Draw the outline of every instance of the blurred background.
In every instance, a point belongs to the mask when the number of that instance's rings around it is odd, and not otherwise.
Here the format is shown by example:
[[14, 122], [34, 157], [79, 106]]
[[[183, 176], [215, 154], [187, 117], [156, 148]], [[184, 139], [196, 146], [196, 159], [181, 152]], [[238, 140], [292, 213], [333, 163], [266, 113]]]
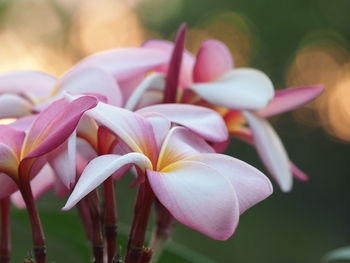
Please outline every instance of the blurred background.
[[[15, 70], [42, 70], [58, 76], [67, 70], [75, 63], [86, 56], [105, 49], [128, 46], [138, 46], [150, 38], [173, 39], [178, 26], [185, 21], [189, 26], [186, 47], [195, 54], [201, 42], [208, 38], [215, 38], [224, 42], [231, 50], [236, 67], [250, 66], [263, 70], [271, 77], [277, 89], [318, 84], [322, 84], [327, 88], [322, 96], [313, 102], [293, 112], [270, 120], [281, 137], [292, 160], [311, 176], [307, 183], [296, 182], [292, 192], [284, 195], [276, 185], [274, 195], [243, 215], [237, 233], [227, 242], [218, 242], [177, 224], [173, 239], [185, 248], [173, 246], [169, 249], [186, 251], [188, 247], [199, 254], [192, 254], [192, 262], [204, 262], [200, 255], [205, 255], [214, 262], [259, 262], [278, 263], [319, 262], [325, 253], [338, 247], [350, 245], [350, 159], [350, 52], [350, 0], [264, 0], [25, 0], [0, 0], [0, 73]], [[89, 262], [89, 248], [75, 212], [58, 212], [65, 200], [56, 203], [52, 194], [39, 201], [47, 235], [50, 262]], [[13, 209], [14, 221], [13, 225], [15, 262], [21, 262], [30, 248], [30, 231], [24, 211]], [[127, 188], [129, 182], [127, 178], [118, 185], [119, 211], [120, 220], [125, 224], [129, 223], [132, 215], [134, 189]], [[246, 161], [265, 171], [252, 148], [238, 141], [231, 141], [230, 154]], [[163, 259], [162, 262], [185, 262], [179, 259]]]

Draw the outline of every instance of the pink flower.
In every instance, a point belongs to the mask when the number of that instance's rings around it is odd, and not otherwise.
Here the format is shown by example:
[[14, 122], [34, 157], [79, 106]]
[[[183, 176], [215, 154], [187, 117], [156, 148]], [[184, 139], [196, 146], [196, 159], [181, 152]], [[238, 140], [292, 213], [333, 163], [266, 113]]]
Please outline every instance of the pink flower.
[[[296, 173], [298, 178], [305, 179], [305, 175], [293, 164], [289, 160], [287, 153], [279, 137], [268, 122], [264, 118], [290, 110], [308, 102], [320, 94], [324, 88], [317, 86], [305, 87], [294, 89], [288, 89], [274, 92], [271, 80], [261, 71], [250, 68], [242, 68], [234, 69], [230, 52], [224, 44], [216, 40], [206, 40], [201, 47], [195, 59], [184, 50], [179, 85], [184, 91], [180, 101], [187, 103], [193, 103], [212, 108], [218, 110], [225, 118], [231, 135], [239, 134], [247, 121], [252, 131], [251, 138], [264, 164], [280, 186], [283, 191], [290, 191], [292, 187], [292, 172]], [[158, 40], [152, 40], [145, 43], [145, 47], [161, 50], [165, 53], [171, 54], [174, 45], [170, 42]], [[167, 74], [168, 67], [161, 67], [160, 71]]]
[[[88, 164], [67, 202], [64, 210], [70, 209], [85, 196], [110, 176], [126, 166], [132, 164], [142, 171], [135, 183], [142, 183], [147, 180], [157, 198], [178, 221], [209, 236], [214, 239], [223, 240], [229, 238], [236, 229], [240, 214], [253, 205], [269, 196], [272, 192], [272, 186], [268, 179], [260, 172], [246, 163], [231, 157], [214, 153], [211, 147], [201, 138], [194, 133], [197, 127], [203, 124], [203, 120], [187, 125], [188, 129], [181, 127], [175, 127], [171, 128], [169, 120], [159, 115], [145, 111], [139, 113], [135, 113], [99, 102], [96, 108], [90, 110], [87, 114], [112, 131], [122, 140], [129, 152], [123, 155], [110, 154], [97, 157]], [[211, 130], [219, 130], [223, 128], [214, 122]], [[119, 179], [123, 174], [117, 173]], [[178, 121], [184, 124], [184, 119]], [[192, 116], [187, 116], [189, 121]]]
[[[80, 118], [85, 111], [95, 106], [97, 102], [95, 98], [91, 97], [85, 97], [69, 103], [64, 100], [60, 100], [54, 103], [35, 118], [33, 123], [27, 133], [16, 129], [8, 125], [0, 125], [0, 147], [1, 155], [0, 162], [0, 172], [7, 175], [0, 178], [4, 182], [0, 185], [1, 189], [0, 198], [6, 197], [17, 189], [16, 184], [19, 188], [23, 184], [28, 184], [30, 179], [37, 175], [46, 162], [47, 155], [52, 151], [64, 143], [74, 130]], [[15, 123], [13, 126], [16, 127]]]

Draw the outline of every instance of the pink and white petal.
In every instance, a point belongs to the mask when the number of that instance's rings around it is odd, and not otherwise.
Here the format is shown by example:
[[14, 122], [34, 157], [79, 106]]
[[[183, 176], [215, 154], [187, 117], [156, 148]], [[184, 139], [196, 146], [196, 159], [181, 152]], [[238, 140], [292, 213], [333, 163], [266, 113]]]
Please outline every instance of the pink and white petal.
[[[181, 87], [186, 87], [192, 85], [193, 82], [192, 77], [193, 68], [195, 63], [195, 57], [187, 51], [185, 49], [183, 56], [181, 64], [180, 75], [179, 83]], [[163, 40], [148, 40], [143, 44], [143, 48], [156, 50], [162, 52], [167, 58], [167, 62], [169, 62], [174, 47], [174, 43], [169, 41]], [[169, 65], [168, 63], [165, 63], [156, 69], [157, 72], [167, 73]]]
[[[54, 173], [50, 166], [49, 165], [45, 165], [37, 175], [34, 179], [32, 179], [30, 183], [34, 199], [35, 200], [39, 199], [42, 196], [54, 187], [55, 179]], [[19, 190], [11, 195], [11, 201], [19, 208], [25, 208], [26, 206], [21, 194]]]
[[34, 101], [38, 99], [43, 99], [49, 97], [56, 83], [57, 79], [54, 77], [42, 72], [36, 71], [18, 71], [16, 72], [12, 72], [0, 75], [0, 93], [15, 93], [25, 95]]
[[25, 132], [29, 130], [31, 126], [34, 122], [34, 121], [38, 115], [31, 115], [17, 119], [13, 122], [9, 124], [9, 126], [19, 131], [23, 131]]
[[140, 115], [130, 111], [99, 102], [96, 107], [87, 112], [87, 115], [99, 122], [101, 124], [105, 126], [113, 132], [122, 140], [134, 151], [141, 153], [143, 153], [151, 159], [151, 160], [155, 160], [157, 157], [158, 150], [156, 142], [151, 123], [144, 118]]
[[16, 184], [13, 179], [12, 179], [7, 175], [3, 173], [0, 172], [0, 199], [2, 199], [9, 196], [18, 190], [18, 188]]
[[[253, 146], [254, 146], [254, 141], [253, 136], [251, 132], [248, 128], [241, 127], [241, 128], [235, 130], [232, 134], [235, 137]], [[306, 174], [299, 168], [290, 160], [289, 159], [289, 163], [290, 169], [292, 173], [295, 178], [301, 181], [307, 181], [309, 178], [310, 177]]]
[[22, 157], [29, 158], [37, 157], [45, 154], [56, 148], [66, 140], [75, 129], [80, 119], [85, 112], [86, 111], [96, 106], [97, 102], [97, 98], [90, 96], [84, 96], [69, 103], [64, 99], [55, 102], [38, 115], [27, 135], [22, 150]]
[[154, 68], [167, 62], [169, 58], [161, 51], [143, 48], [121, 48], [119, 49], [114, 49], [95, 54], [86, 58], [79, 63], [75, 68], [78, 69], [86, 67], [98, 67], [110, 73], [112, 73], [117, 81], [128, 79], [136, 76], [140, 74], [144, 74]]
[[251, 129], [253, 136], [254, 140], [254, 144], [263, 163], [279, 185], [282, 191], [287, 192], [291, 190], [293, 181], [289, 163], [289, 158], [280, 138], [278, 136], [270, 124], [264, 119], [258, 116], [253, 113], [247, 112], [242, 112], [247, 121]]
[[273, 190], [271, 183], [267, 177], [261, 172], [252, 166], [238, 159], [222, 154], [202, 154], [185, 159], [191, 161], [196, 161], [204, 163], [217, 171], [231, 182], [237, 194], [241, 214], [254, 205], [265, 199], [272, 194]]
[[194, 155], [198, 155], [200, 153], [213, 153], [214, 151], [203, 139], [185, 128], [181, 127], [173, 127], [169, 132], [167, 136], [164, 140], [162, 147], [159, 154], [157, 166], [157, 170], [163, 169], [170, 165], [183, 159], [188, 158]]
[[[104, 96], [108, 99], [108, 103], [115, 106], [122, 106], [123, 100], [121, 92], [119, 88], [112, 75], [99, 68], [93, 67], [88, 67], [67, 72], [58, 82], [57, 85], [59, 88], [58, 92], [66, 91], [72, 93], [76, 93], [80, 94], [85, 93], [93, 93], [100, 94]], [[57, 98], [61, 98], [64, 96], [62, 94]]]
[[156, 90], [152, 90], [145, 92], [141, 98], [140, 99], [137, 105], [135, 106], [134, 111], [151, 105], [160, 104], [163, 102], [163, 92]]
[[153, 105], [139, 110], [136, 112], [143, 114], [149, 112], [153, 112], [161, 114], [168, 118], [170, 121], [186, 127], [206, 140], [213, 142], [219, 142], [224, 141], [228, 139], [228, 133], [225, 122], [219, 114], [211, 109], [199, 106], [182, 104], [162, 104], [158, 105]]
[[290, 168], [292, 173], [295, 178], [301, 181], [307, 181], [309, 178], [310, 177], [306, 174], [291, 161], [290, 162]]
[[10, 176], [14, 179], [17, 179], [18, 173], [18, 166], [19, 164], [18, 157], [14, 151], [14, 150], [9, 147], [10, 146], [3, 143], [0, 143], [0, 173], [4, 173], [8, 176]]
[[175, 163], [165, 171], [161, 172], [147, 170], [147, 176], [151, 186], [158, 200], [167, 208], [174, 218], [183, 224], [204, 234], [216, 240], [226, 240], [233, 234], [238, 224], [239, 218], [239, 206], [237, 197], [234, 189], [226, 177], [222, 176], [215, 170], [208, 166], [198, 162], [184, 161]]
[[13, 94], [2, 94], [4, 95], [0, 95], [0, 118], [17, 118], [29, 115], [31, 114], [32, 104], [27, 100], [17, 95]]
[[2, 145], [6, 146], [12, 151], [15, 158], [19, 158], [22, 146], [24, 140], [25, 134], [23, 131], [18, 130], [14, 128], [9, 125], [0, 125], [0, 145]]
[[162, 145], [164, 140], [168, 133], [171, 127], [171, 122], [163, 115], [156, 113], [144, 113], [143, 116], [151, 123], [157, 144], [159, 149], [160, 149]]
[[214, 39], [210, 39], [203, 42], [199, 50], [196, 58], [196, 62], [193, 71], [193, 79], [195, 83], [202, 82], [208, 82], [213, 81], [218, 78], [225, 73], [233, 69], [233, 65], [232, 56], [226, 45], [219, 41]]
[[112, 154], [104, 155], [98, 157], [92, 160], [86, 167], [79, 179], [63, 210], [68, 210], [74, 206], [78, 202], [89, 193], [96, 188], [110, 176], [125, 166], [130, 164], [134, 164], [143, 170], [152, 168], [152, 164], [148, 158], [142, 154], [138, 153], [131, 153], [121, 156]]
[[124, 108], [128, 109], [129, 110], [134, 110], [142, 98], [146, 91], [153, 90], [158, 90], [162, 91], [164, 89], [165, 85], [165, 76], [159, 73], [153, 73], [145, 78], [143, 82], [136, 88], [130, 96], [125, 104]]
[[76, 181], [76, 134], [75, 130], [68, 138], [68, 139], [55, 149], [49, 153], [47, 157], [48, 161], [55, 173], [66, 187], [70, 189]]
[[277, 90], [273, 99], [266, 107], [262, 109], [257, 112], [258, 116], [267, 117], [286, 112], [294, 109], [302, 105], [307, 103], [315, 98], [321, 94], [325, 87], [319, 86], [310, 86], [308, 87], [292, 88], [281, 90]]
[[97, 141], [97, 136], [98, 126], [95, 120], [90, 117], [86, 115], [83, 115], [78, 124], [77, 129], [77, 136], [87, 141], [92, 146], [96, 149], [97, 149], [98, 139]]
[[214, 105], [240, 110], [258, 110], [266, 106], [273, 97], [274, 93], [273, 84], [266, 74], [258, 70], [249, 68], [241, 68], [227, 72], [214, 82], [193, 84], [190, 88], [207, 101]]

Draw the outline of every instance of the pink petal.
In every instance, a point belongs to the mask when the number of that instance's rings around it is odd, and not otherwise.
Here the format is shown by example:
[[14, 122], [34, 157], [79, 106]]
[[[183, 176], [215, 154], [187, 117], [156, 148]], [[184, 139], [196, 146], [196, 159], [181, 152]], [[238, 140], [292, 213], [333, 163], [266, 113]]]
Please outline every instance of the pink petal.
[[24, 117], [18, 119], [12, 123], [9, 124], [9, 126], [19, 131], [25, 131], [29, 130], [29, 129], [33, 123], [37, 116], [38, 115], [32, 115]]
[[[246, 128], [238, 128], [240, 129], [236, 129], [232, 135], [237, 138], [241, 139], [243, 141], [251, 145], [255, 145], [254, 144], [253, 136], [250, 130]], [[309, 176], [306, 174], [296, 166], [293, 162], [289, 160], [289, 163], [290, 169], [294, 177], [299, 180], [303, 181], [307, 181]]]
[[193, 105], [179, 104], [162, 104], [160, 105], [155, 105], [144, 108], [137, 111], [139, 113], [143, 114], [149, 112], [153, 112], [161, 114], [168, 118], [172, 122], [179, 124], [189, 129], [197, 134], [206, 140], [213, 142], [219, 142], [224, 141], [228, 139], [228, 133], [225, 122], [220, 115], [216, 112], [210, 109], [203, 107]]
[[247, 112], [243, 112], [244, 116], [248, 122], [253, 134], [254, 140], [254, 144], [263, 162], [271, 174], [275, 179], [280, 186], [282, 191], [287, 192], [291, 190], [293, 182], [289, 164], [289, 159], [286, 151], [280, 139], [270, 124], [264, 119], [252, 113]]
[[154, 162], [156, 160], [158, 151], [156, 141], [151, 124], [144, 118], [140, 115], [124, 109], [115, 107], [110, 105], [99, 102], [97, 106], [93, 109], [87, 112], [87, 115], [96, 120], [101, 124], [105, 126], [117, 135], [122, 140], [134, 151], [145, 154], [148, 157]]
[[[42, 169], [37, 175], [30, 183], [33, 195], [35, 200], [39, 199], [42, 196], [46, 193], [53, 188], [55, 180], [54, 173], [52, 169], [51, 169], [49, 165], [45, 165]], [[21, 194], [19, 190], [11, 195], [11, 199], [14, 204], [19, 208], [25, 208], [26, 206]]]
[[43, 99], [49, 97], [56, 83], [56, 78], [53, 77], [45, 73], [36, 71], [19, 71], [17, 72], [12, 72], [5, 74], [0, 75], [0, 93], [15, 93], [25, 95], [32, 99]]
[[325, 88], [321, 86], [311, 86], [309, 87], [293, 88], [281, 90], [277, 90], [273, 99], [266, 107], [258, 111], [257, 114], [263, 117], [267, 117], [282, 113], [288, 111], [292, 110], [302, 105], [307, 103], [315, 98], [320, 95]]
[[[66, 91], [79, 94], [84, 93], [93, 93], [100, 94], [104, 96], [108, 99], [108, 103], [115, 106], [122, 106], [123, 100], [121, 92], [119, 88], [112, 75], [99, 68], [89, 67], [71, 71], [66, 74], [59, 80], [57, 84], [60, 88], [59, 92]], [[59, 98], [63, 98], [62, 94]]]
[[239, 206], [236, 194], [231, 184], [226, 177], [222, 176], [215, 170], [199, 162], [182, 161], [173, 165], [165, 171], [159, 172], [147, 170], [148, 179], [153, 190], [157, 198], [179, 222], [204, 234], [216, 240], [226, 240], [233, 234], [237, 226], [239, 219]]
[[164, 92], [164, 98], [163, 103], [174, 103], [176, 99], [177, 91], [179, 85], [180, 73], [182, 63], [182, 59], [184, 51], [184, 46], [186, 30], [186, 25], [182, 24], [179, 29], [177, 33], [175, 42], [174, 47], [172, 50], [171, 58], [170, 58], [168, 70], [166, 76], [166, 84]]
[[145, 78], [143, 82], [135, 89], [128, 99], [124, 107], [125, 108], [130, 110], [134, 110], [146, 92], [150, 90], [158, 90], [163, 91], [163, 90], [165, 86], [165, 80], [164, 75], [163, 75], [159, 73], [153, 73]]
[[161, 148], [162, 145], [164, 140], [168, 133], [171, 127], [171, 124], [169, 120], [163, 115], [156, 113], [144, 113], [143, 116], [151, 123], [155, 137], [158, 148]]
[[151, 90], [143, 94], [138, 103], [135, 107], [134, 110], [140, 109], [151, 105], [160, 104], [163, 102], [163, 92], [162, 92], [158, 90]]
[[249, 68], [240, 68], [227, 72], [214, 82], [193, 84], [190, 88], [196, 92], [201, 97], [213, 105], [225, 107], [232, 109], [243, 110], [257, 110], [266, 106], [273, 97], [274, 92], [273, 85], [270, 79], [261, 71]]
[[124, 48], [120, 49], [115, 49], [99, 53], [86, 58], [78, 64], [74, 69], [78, 69], [86, 67], [98, 67], [112, 74], [119, 85], [123, 94], [124, 99], [128, 98], [132, 90], [139, 84], [146, 73], [167, 62], [168, 58], [163, 52], [156, 50], [141, 48]]
[[3, 94], [5, 95], [0, 95], [0, 118], [18, 118], [23, 116], [30, 115], [31, 113], [32, 104], [27, 100], [17, 95], [11, 94]]
[[202, 154], [191, 157], [185, 160], [201, 162], [214, 169], [229, 180], [235, 189], [238, 199], [241, 214], [249, 208], [265, 199], [272, 194], [273, 190], [271, 183], [265, 175], [252, 166], [238, 159], [222, 154]]
[[292, 172], [294, 177], [299, 180], [302, 181], [307, 181], [309, 178], [310, 177], [306, 174], [300, 169], [292, 162], [290, 160], [290, 168]]
[[144, 170], [148, 168], [152, 168], [152, 164], [148, 158], [142, 154], [138, 153], [131, 153], [121, 156], [112, 154], [104, 155], [98, 157], [92, 160], [86, 167], [84, 171], [78, 181], [63, 210], [68, 210], [71, 208], [85, 196], [89, 193], [96, 188], [110, 176], [117, 171], [127, 165], [131, 163], [137, 165], [140, 169]]
[[96, 105], [97, 101], [95, 97], [87, 96], [79, 98], [70, 103], [63, 99], [55, 102], [42, 112], [39, 114], [28, 133], [24, 144], [22, 153], [24, 157], [31, 158], [43, 155], [54, 149], [64, 142], [74, 130], [78, 124], [79, 121], [84, 112], [90, 109]]
[[200, 153], [213, 153], [214, 151], [203, 139], [190, 131], [182, 127], [173, 127], [169, 132], [167, 136], [164, 140], [162, 147], [160, 151], [158, 159], [157, 170], [162, 169], [170, 165], [183, 159], [188, 158], [194, 155], [198, 155]]
[[226, 45], [217, 40], [211, 39], [203, 42], [200, 48], [196, 58], [196, 63], [193, 70], [193, 76], [194, 82], [206, 82], [213, 81], [218, 78], [225, 73], [229, 71], [233, 68], [233, 63], [231, 54]]
[[[193, 84], [192, 75], [195, 59], [189, 52], [185, 51], [184, 52], [181, 65], [180, 74], [180, 78], [179, 83], [181, 87], [187, 87]], [[143, 47], [148, 49], [152, 49], [163, 52], [163, 54], [167, 57], [167, 61], [169, 61], [171, 56], [172, 51], [174, 47], [174, 43], [170, 42], [171, 41], [159, 40], [149, 40], [144, 43]], [[157, 72], [167, 73], [169, 65], [169, 63], [165, 64], [161, 65], [163, 66], [157, 68]]]
[[12, 179], [7, 175], [3, 173], [0, 173], [0, 199], [7, 197], [18, 190], [18, 188], [16, 184], [13, 179]]
[[76, 178], [76, 134], [74, 131], [68, 138], [68, 139], [55, 149], [48, 154], [48, 161], [51, 166], [55, 172], [56, 176], [58, 176], [63, 183], [67, 188], [71, 188], [75, 182]]
[[16, 158], [19, 158], [21, 151], [22, 145], [24, 140], [25, 134], [23, 131], [20, 131], [15, 129], [9, 125], [0, 125], [0, 145], [7, 146], [13, 153]]

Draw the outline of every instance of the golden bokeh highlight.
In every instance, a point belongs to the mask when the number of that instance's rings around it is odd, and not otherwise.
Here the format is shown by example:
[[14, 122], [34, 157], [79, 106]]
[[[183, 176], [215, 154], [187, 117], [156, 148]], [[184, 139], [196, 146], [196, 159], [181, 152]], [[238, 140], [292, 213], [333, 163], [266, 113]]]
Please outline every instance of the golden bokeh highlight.
[[134, 10], [129, 5], [122, 1], [104, 0], [99, 1], [88, 1], [82, 2], [74, 16], [73, 25], [73, 32], [72, 36], [83, 50], [85, 54], [91, 54], [100, 51], [113, 48], [131, 46], [140, 46], [145, 39], [143, 28]]
[[241, 67], [248, 66], [252, 50], [252, 28], [248, 19], [242, 15], [234, 12], [224, 12], [213, 15], [211, 18], [205, 20], [204, 24], [202, 23], [189, 30], [186, 42], [186, 46], [192, 53], [196, 54], [202, 42], [207, 39], [211, 38], [219, 40], [226, 44], [232, 54], [235, 67]]
[[328, 133], [339, 139], [350, 142], [350, 67], [348, 63], [350, 57], [348, 52], [342, 45], [337, 42], [332, 42], [328, 39], [326, 40], [314, 41], [310, 44], [304, 46], [298, 50], [287, 73], [286, 84], [289, 87], [296, 87], [312, 85], [321, 85], [325, 87], [323, 94], [312, 102], [294, 111], [294, 116], [301, 122], [315, 126], [321, 125]]

